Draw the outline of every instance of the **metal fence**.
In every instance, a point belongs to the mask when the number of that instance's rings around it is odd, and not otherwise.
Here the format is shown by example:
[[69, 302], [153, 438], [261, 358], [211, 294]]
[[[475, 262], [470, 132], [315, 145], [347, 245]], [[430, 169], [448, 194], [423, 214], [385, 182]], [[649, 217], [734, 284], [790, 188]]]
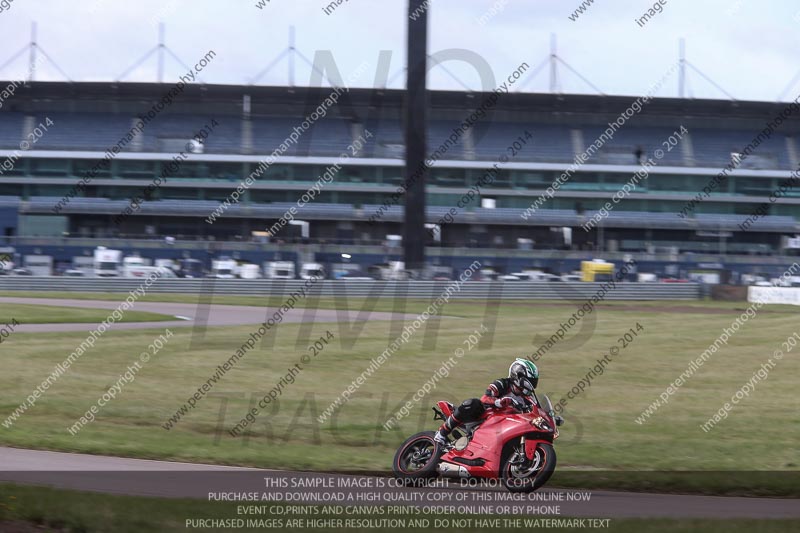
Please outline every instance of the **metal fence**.
[[[453, 293], [453, 298], [483, 299], [523, 299], [574, 300], [591, 298], [608, 284], [575, 282], [470, 281], [463, 284], [460, 291]], [[301, 280], [185, 279], [161, 279], [154, 282], [147, 290], [152, 293], [212, 294], [229, 295], [285, 295], [298, 290], [305, 283]], [[409, 298], [429, 298], [438, 296], [449, 284], [445, 281], [381, 281], [359, 280], [326, 280], [315, 283], [312, 291], [326, 297], [345, 295], [355, 297], [373, 297], [377, 295], [403, 295]], [[125, 293], [134, 290], [142, 284], [143, 279], [129, 278], [88, 278], [12, 276], [0, 278], [0, 291], [44, 291], [98, 293], [104, 292]], [[615, 287], [609, 288], [605, 295], [606, 300], [694, 300], [702, 297], [701, 285], [694, 283], [637, 283], [617, 282]]]

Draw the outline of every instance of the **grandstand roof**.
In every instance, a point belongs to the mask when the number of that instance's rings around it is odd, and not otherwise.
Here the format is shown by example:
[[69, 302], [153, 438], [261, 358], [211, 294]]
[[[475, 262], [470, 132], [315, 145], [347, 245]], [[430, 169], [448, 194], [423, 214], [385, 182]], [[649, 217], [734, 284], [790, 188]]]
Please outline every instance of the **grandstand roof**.
[[[18, 87], [14, 96], [6, 101], [1, 111], [56, 110], [107, 112], [125, 112], [134, 109], [141, 110], [138, 103], [157, 100], [175, 84], [111, 82], [31, 82]], [[326, 96], [332, 90], [327, 87], [316, 88], [277, 86], [189, 84], [172, 107], [178, 112], [191, 113], [201, 108], [207, 112], [210, 104], [220, 111], [240, 112], [243, 95], [250, 95], [254, 113], [281, 110], [288, 115], [295, 115]], [[599, 115], [617, 115], [627, 108], [638, 96], [620, 96], [526, 93], [509, 92], [497, 100], [496, 111], [507, 112], [510, 121], [520, 112], [536, 115], [559, 116], [566, 120], [583, 121], [597, 120]], [[787, 107], [787, 103], [701, 99], [653, 98], [642, 111], [639, 123], [646, 123], [646, 117], [680, 116], [692, 118], [717, 118], [723, 128], [729, 121], [768, 121]], [[397, 110], [401, 108], [405, 94], [403, 90], [354, 88], [348, 92], [353, 106]], [[453, 91], [429, 91], [430, 104], [433, 111], [457, 110], [462, 113], [479, 105], [490, 93]], [[800, 120], [791, 116], [781, 127], [783, 132], [800, 132]], [[13, 81], [0, 81], [0, 87], [5, 87]], [[125, 103], [137, 104], [135, 108], [127, 109]]]

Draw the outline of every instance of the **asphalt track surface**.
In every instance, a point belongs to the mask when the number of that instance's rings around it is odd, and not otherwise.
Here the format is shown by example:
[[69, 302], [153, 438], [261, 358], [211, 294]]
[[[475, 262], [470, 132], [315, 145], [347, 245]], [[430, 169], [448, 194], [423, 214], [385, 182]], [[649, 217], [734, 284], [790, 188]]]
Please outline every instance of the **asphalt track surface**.
[[[58, 488], [140, 496], [209, 499], [209, 493], [274, 490], [264, 488], [265, 475], [293, 478], [322, 478], [347, 484], [348, 480], [374, 481], [380, 478], [335, 474], [296, 473], [212, 465], [158, 461], [0, 447], [0, 481], [52, 486]], [[795, 499], [775, 499], [618, 492], [592, 490], [590, 501], [558, 501], [560, 497], [577, 492], [554, 489], [543, 489], [534, 494], [541, 495], [542, 501], [503, 502], [507, 505], [560, 506], [559, 516], [606, 518], [660, 517], [665, 518], [709, 518], [726, 519], [741, 518], [800, 519], [800, 502]], [[140, 329], [158, 327], [192, 327], [200, 317], [209, 326], [243, 325], [261, 323], [269, 316], [263, 307], [219, 305], [213, 304], [204, 309], [196, 304], [136, 302], [136, 310], [183, 317], [174, 321], [113, 324], [115, 329]], [[460, 487], [458, 480], [442, 486], [427, 488], [400, 488], [386, 489], [391, 494], [401, 493], [418, 495], [395, 505], [440, 506], [454, 505], [457, 496], [461, 505], [496, 505], [481, 499], [489, 492], [496, 495], [506, 493], [505, 489]], [[1, 297], [0, 303], [11, 303], [115, 310], [120, 302], [110, 301]], [[22, 332], [92, 331], [97, 325], [91, 323], [75, 324], [22, 324], [15, 329]], [[335, 322], [341, 318], [354, 319], [353, 313], [331, 310], [318, 310], [315, 320]], [[304, 309], [294, 309], [285, 314], [284, 322], [302, 322]], [[368, 317], [373, 320], [390, 320], [393, 314], [373, 312]], [[348, 489], [369, 493], [377, 492], [374, 488]], [[315, 489], [305, 489], [301, 491], [314, 493]]]
[[[67, 489], [153, 497], [210, 499], [209, 494], [253, 492], [321, 494], [322, 489], [306, 488], [284, 490], [265, 487], [265, 476], [290, 479], [328, 479], [332, 485], [340, 480], [366, 482], [381, 479], [354, 475], [282, 472], [269, 470], [123, 458], [7, 448], [0, 448], [0, 481], [42, 485]], [[537, 513], [544, 516], [542, 506], [560, 505], [559, 517], [625, 518], [710, 518], [723, 519], [746, 518], [800, 519], [798, 500], [615, 492], [611, 491], [582, 491], [545, 488], [535, 493], [538, 501], [502, 501], [503, 506], [538, 506]], [[496, 495], [511, 494], [502, 489], [478, 489], [459, 486], [458, 481], [451, 481], [448, 486], [425, 488], [353, 488], [344, 490], [355, 493], [372, 494], [379, 492], [388, 494], [380, 505], [409, 505], [441, 508], [458, 505], [499, 505], [485, 500], [489, 493]], [[574, 494], [578, 492], [592, 494], [588, 501], [556, 501], [561, 493]], [[284, 501], [288, 506], [319, 503], [332, 504], [321, 498], [315, 502]], [[378, 505], [374, 503], [357, 502], [344, 505]], [[396, 494], [403, 494], [404, 501], [393, 500]]]
[[[211, 304], [206, 306], [192, 303], [136, 302], [131, 310], [149, 312], [178, 317], [173, 321], [147, 322], [116, 322], [113, 326], [113, 330], [127, 330], [172, 327], [192, 327], [196, 325], [217, 326], [247, 325], [263, 323], [279, 309], [273, 308]], [[113, 310], [118, 308], [124, 296], [123, 294], [120, 301], [38, 298], [0, 297], [0, 303], [53, 306]], [[25, 324], [15, 327], [15, 331], [24, 332], [68, 332], [77, 331], [90, 332], [98, 326], [93, 323], [61, 323], [57, 324]], [[353, 321], [358, 317], [358, 311], [333, 310], [318, 309], [314, 321], [321, 322]], [[298, 323], [302, 321], [305, 310], [301, 308], [294, 308], [283, 315], [283, 323]], [[368, 320], [392, 320], [393, 314], [385, 312], [371, 312], [368, 316]], [[396, 315], [394, 317], [415, 318], [411, 315]]]

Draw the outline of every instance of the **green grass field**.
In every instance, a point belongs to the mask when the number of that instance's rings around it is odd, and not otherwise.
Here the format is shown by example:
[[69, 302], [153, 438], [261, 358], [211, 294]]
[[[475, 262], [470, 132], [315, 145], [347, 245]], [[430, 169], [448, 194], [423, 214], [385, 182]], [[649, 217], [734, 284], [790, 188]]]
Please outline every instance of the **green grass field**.
[[[73, 437], [66, 431], [163, 329], [109, 332], [10, 429], [0, 426], [0, 445], [91, 453], [290, 469], [337, 471], [387, 471], [398, 444], [411, 433], [436, 427], [429, 407], [440, 398], [455, 402], [480, 395], [491, 380], [504, 376], [513, 357], [532, 353], [534, 335], [550, 336], [577, 308], [577, 304], [509, 301], [499, 308], [491, 346], [471, 349], [393, 431], [384, 431], [382, 425], [436, 370], [486, 318], [481, 302], [454, 301], [445, 306], [433, 349], [431, 332], [419, 331], [341, 407], [332, 422], [318, 423], [316, 419], [391, 341], [388, 321], [365, 321], [360, 335], [342, 343], [349, 325], [315, 323], [310, 338], [297, 344], [300, 324], [281, 324], [273, 344], [248, 353], [175, 427], [166, 431], [162, 426], [246, 339], [252, 326], [211, 328], [193, 346], [191, 328], [174, 328], [174, 336], [94, 422]], [[540, 360], [540, 388], [557, 403], [621, 337], [638, 322], [643, 329], [582, 394], [568, 402], [561, 437], [555, 444], [560, 464], [552, 484], [695, 492], [799, 495], [800, 488], [780, 476], [768, 476], [755, 487], [727, 474], [704, 474], [690, 484], [670, 475], [626, 474], [645, 471], [799, 471], [800, 401], [795, 386], [800, 372], [800, 348], [786, 354], [775, 369], [709, 434], [700, 428], [795, 331], [800, 331], [797, 308], [767, 306], [741, 328], [651, 419], [640, 426], [633, 421], [741, 313], [746, 303], [658, 302], [615, 302], [597, 307], [595, 327], [568, 336]], [[3, 371], [0, 375], [0, 423], [82, 339], [84, 334], [16, 334], [2, 345]], [[243, 437], [233, 438], [227, 433], [307, 352], [307, 346], [329, 329], [336, 337], [284, 390], [275, 409], [268, 407]], [[254, 297], [215, 297], [214, 303], [265, 304], [264, 298]], [[147, 301], [196, 301], [196, 297], [148, 294]], [[408, 302], [407, 313], [421, 313], [427, 302]], [[391, 300], [375, 302], [375, 310], [392, 310]], [[340, 307], [343, 302], [320, 301], [319, 308]], [[616, 476], [592, 475], [597, 469], [621, 473]], [[90, 295], [91, 299], [120, 299], [119, 295]], [[359, 309], [363, 301], [350, 301], [349, 306]]]
[[[0, 324], [10, 323], [14, 319], [21, 324], [81, 323], [98, 323], [106, 319], [113, 310], [95, 309], [84, 309], [72, 307], [67, 307], [21, 304], [1, 304], [0, 309]], [[175, 320], [175, 317], [155, 313], [130, 310], [123, 314], [122, 319], [118, 322], [146, 322]]]

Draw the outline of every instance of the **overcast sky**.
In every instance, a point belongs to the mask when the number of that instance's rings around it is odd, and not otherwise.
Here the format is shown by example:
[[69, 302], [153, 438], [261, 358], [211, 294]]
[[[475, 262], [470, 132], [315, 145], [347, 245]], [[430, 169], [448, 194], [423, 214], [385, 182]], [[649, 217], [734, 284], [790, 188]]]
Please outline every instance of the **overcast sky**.
[[[787, 0], [667, 0], [662, 12], [641, 27], [635, 22], [654, 2], [646, 0], [598, 0], [574, 21], [569, 19], [580, 0], [430, 0], [429, 54], [448, 49], [464, 49], [477, 53], [488, 62], [498, 83], [524, 61], [533, 69], [548, 57], [551, 32], [558, 35], [558, 56], [607, 94], [641, 95], [677, 61], [679, 37], [686, 37], [688, 61], [738, 99], [775, 101], [800, 68], [800, 3]], [[269, 0], [263, 10], [256, 7], [257, 0], [79, 0], [14, 0], [0, 14], [0, 65], [28, 43], [31, 21], [38, 21], [39, 45], [75, 81], [112, 81], [157, 44], [157, 22], [166, 23], [166, 44], [185, 64], [192, 65], [211, 48], [218, 55], [202, 74], [205, 83], [245, 84], [287, 48], [289, 26], [296, 26], [297, 49], [311, 60], [318, 50], [331, 50], [345, 80], [365, 61], [370, 65], [350, 86], [373, 87], [379, 50], [391, 50], [390, 77], [403, 70], [405, 59], [406, 0], [347, 0], [328, 15], [322, 10], [331, 0]], [[444, 66], [462, 82], [455, 81], [440, 67], [432, 67], [427, 84], [434, 89], [480, 88], [481, 82], [475, 68], [464, 62], [450, 61]], [[725, 98], [724, 94], [690, 70], [688, 97]], [[561, 92], [593, 94], [594, 90], [561, 65], [558, 72]], [[285, 58], [257, 82], [266, 85], [288, 84], [287, 62]], [[156, 61], [154, 57], [126, 77], [124, 81], [156, 81]], [[0, 80], [25, 78], [27, 55], [0, 69]], [[542, 92], [549, 90], [547, 67], [529, 80], [524, 90]], [[36, 72], [38, 80], [63, 80], [58, 71], [45, 61]], [[311, 69], [298, 57], [295, 84], [308, 85]], [[165, 81], [174, 80], [186, 70], [172, 58], [167, 59]], [[678, 96], [678, 77], [675, 73], [658, 93], [662, 96]], [[800, 83], [793, 84], [784, 100], [798, 96]], [[402, 74], [389, 86], [399, 88], [405, 84]], [[484, 26], [477, 21], [485, 15], [492, 17]], [[491, 16], [491, 6], [498, 6], [496, 15]]]

